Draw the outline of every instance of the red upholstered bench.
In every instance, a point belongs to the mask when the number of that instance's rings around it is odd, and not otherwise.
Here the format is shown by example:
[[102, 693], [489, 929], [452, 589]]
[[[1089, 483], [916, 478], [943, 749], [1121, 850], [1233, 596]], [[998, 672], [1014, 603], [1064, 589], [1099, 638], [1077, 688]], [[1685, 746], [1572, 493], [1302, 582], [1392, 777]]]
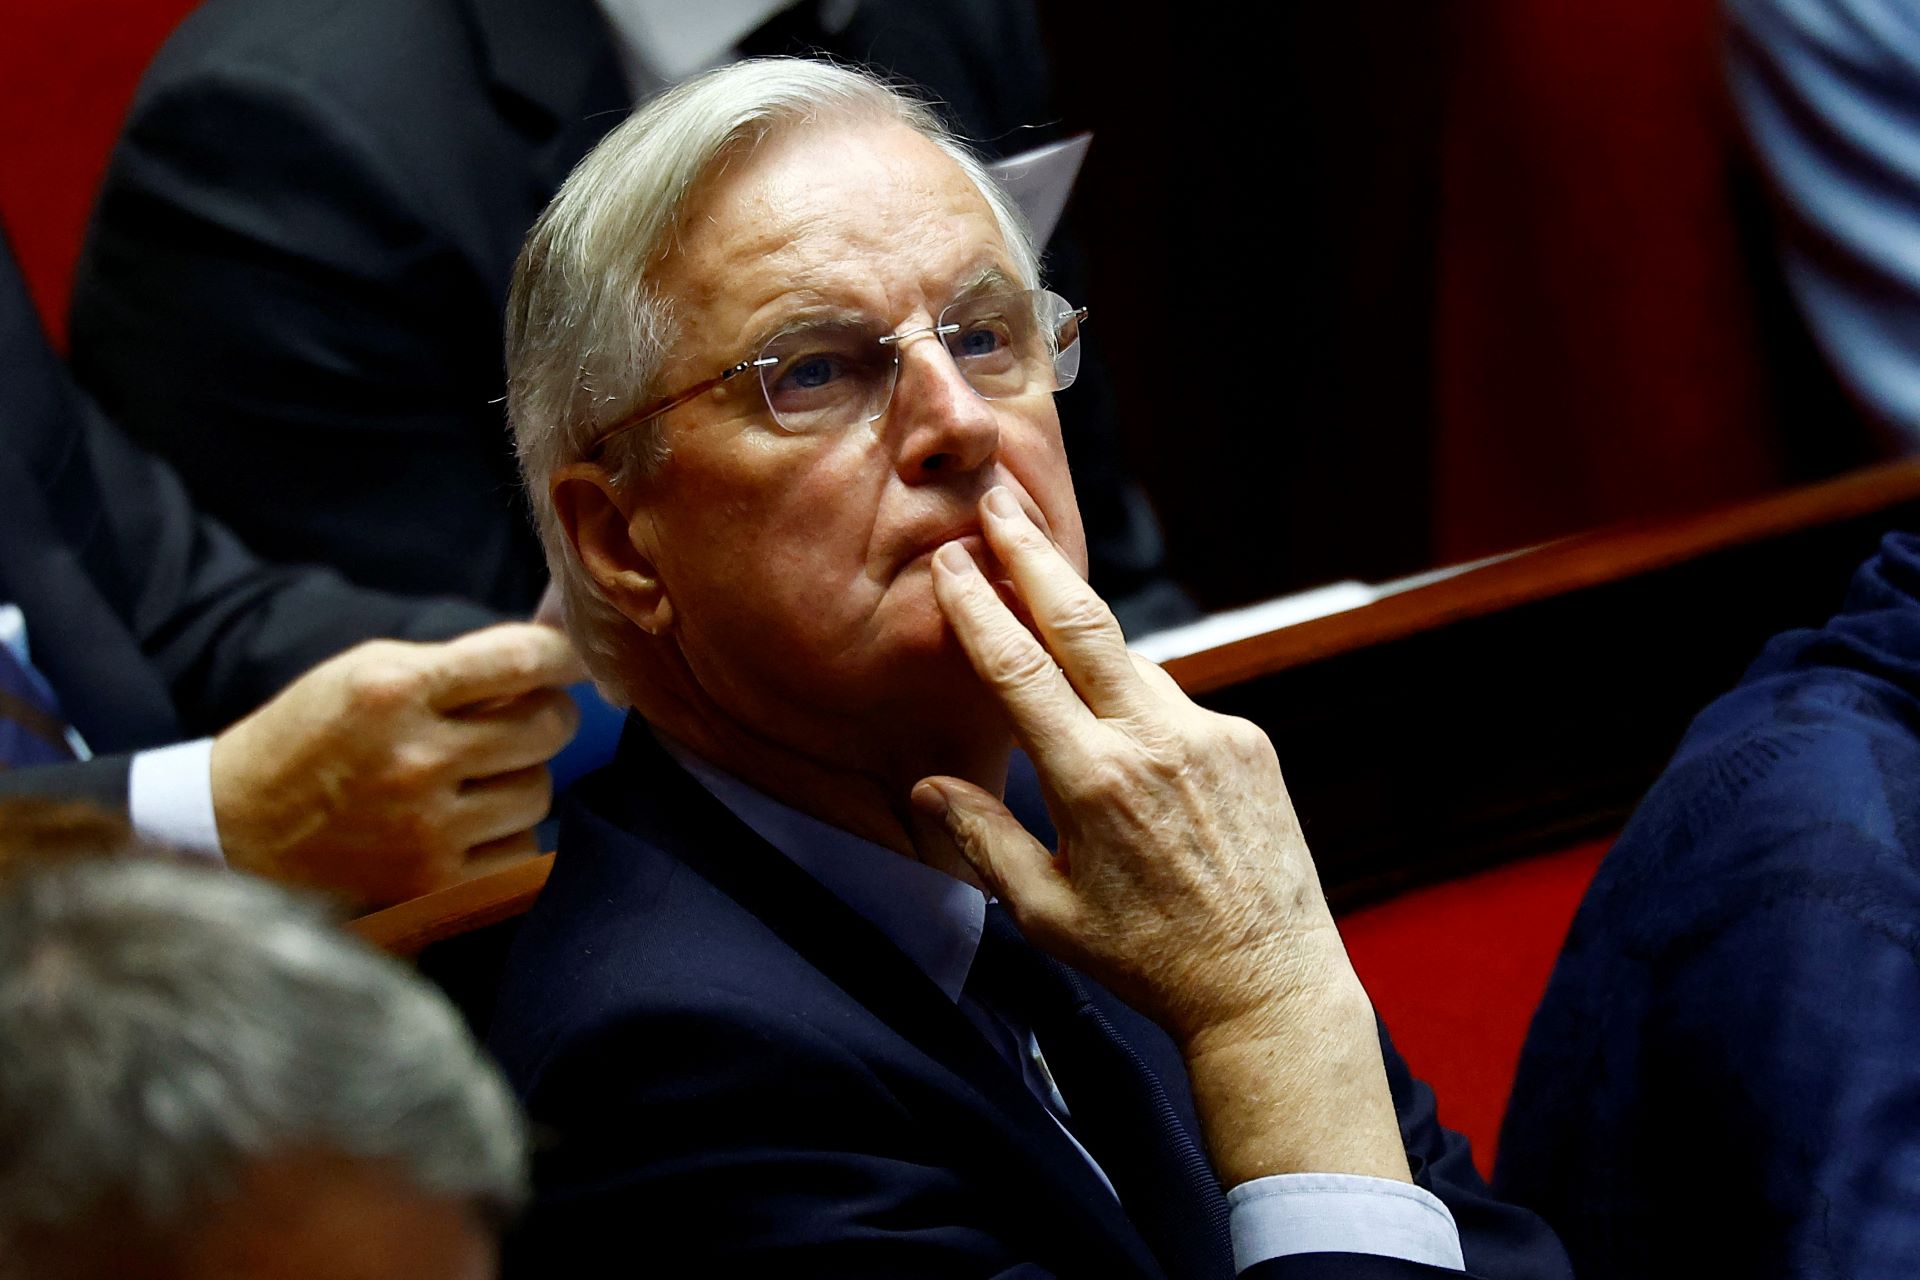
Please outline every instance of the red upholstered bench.
[[1437, 1092], [1442, 1122], [1471, 1139], [1481, 1172], [1489, 1173], [1522, 1042], [1576, 908], [1610, 841], [1602, 839], [1423, 888], [1343, 915], [1339, 924], [1353, 962], [1408, 1064]]
[[156, 50], [196, 0], [9, 0], [5, 39], [0, 41], [0, 212], [50, 336], [64, 350], [69, 286], [92, 202], [138, 79]]

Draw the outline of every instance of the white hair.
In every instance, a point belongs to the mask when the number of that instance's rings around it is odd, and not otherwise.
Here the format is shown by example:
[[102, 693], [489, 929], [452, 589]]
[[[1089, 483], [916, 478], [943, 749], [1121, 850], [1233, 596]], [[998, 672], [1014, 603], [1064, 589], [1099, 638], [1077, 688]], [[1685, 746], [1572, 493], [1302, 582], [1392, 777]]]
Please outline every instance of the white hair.
[[90, 1231], [101, 1214], [130, 1212], [147, 1227], [173, 1227], [233, 1187], [250, 1160], [313, 1150], [386, 1163], [422, 1190], [505, 1214], [526, 1194], [525, 1143], [520, 1115], [502, 1079], [446, 999], [406, 967], [332, 926], [317, 905], [242, 874], [131, 857], [90, 861], [24, 875], [0, 894], [0, 1258], [36, 1232]]
[[[743, 61], [688, 80], [652, 101], [613, 131], [579, 164], [534, 226], [516, 264], [507, 314], [508, 415], [551, 572], [559, 586], [569, 630], [602, 689], [616, 703], [630, 703], [619, 662], [632, 626], [598, 591], [560, 527], [547, 490], [555, 469], [581, 458], [600, 432], [656, 394], [655, 382], [675, 335], [672, 299], [658, 295], [649, 280], [694, 193], [714, 167], [781, 130], [821, 123], [897, 122], [923, 135], [956, 163], [985, 197], [1025, 286], [1039, 288], [1039, 258], [1023, 215], [974, 154], [942, 123], [932, 108], [865, 72], [819, 61], [782, 58]], [[620, 484], [656, 471], [667, 455], [655, 423], [610, 442], [607, 455]]]

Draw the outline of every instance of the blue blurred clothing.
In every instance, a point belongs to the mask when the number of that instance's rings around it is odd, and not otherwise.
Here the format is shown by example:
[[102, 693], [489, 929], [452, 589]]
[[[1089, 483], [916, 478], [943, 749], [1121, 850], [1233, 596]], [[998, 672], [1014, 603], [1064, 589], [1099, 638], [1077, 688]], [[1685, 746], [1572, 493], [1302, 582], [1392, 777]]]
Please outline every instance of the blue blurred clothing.
[[[580, 712], [579, 726], [573, 738], [549, 763], [556, 800], [563, 796], [578, 779], [608, 763], [613, 759], [625, 721], [626, 711], [608, 704], [591, 681], [582, 681], [568, 687], [567, 692]], [[543, 842], [542, 848], [552, 848], [551, 842]]]
[[1920, 7], [1907, 0], [1727, 0], [1730, 84], [1748, 139], [1771, 184], [1779, 216], [1784, 274], [1817, 343], [1848, 389], [1908, 451], [1920, 448]]
[[70, 731], [60, 711], [57, 694], [33, 665], [26, 647], [23, 621], [16, 606], [0, 604], [0, 768], [6, 769], [76, 760], [77, 754], [69, 739]]
[[1738, 687], [1702, 712], [1602, 866], [1583, 903], [1528, 1038], [1504, 1128], [1496, 1188], [1542, 1214], [1562, 1235], [1581, 1277], [1908, 1277], [1920, 1270], [1920, 733], [1920, 537], [1895, 533], [1855, 578], [1843, 611], [1822, 629], [1788, 632], [1772, 641]]

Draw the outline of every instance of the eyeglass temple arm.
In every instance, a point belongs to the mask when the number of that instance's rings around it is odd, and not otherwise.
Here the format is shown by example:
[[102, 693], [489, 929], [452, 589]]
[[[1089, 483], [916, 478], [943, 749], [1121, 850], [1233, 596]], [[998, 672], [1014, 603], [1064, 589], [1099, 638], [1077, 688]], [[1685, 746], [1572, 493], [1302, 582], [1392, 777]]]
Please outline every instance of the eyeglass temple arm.
[[611, 440], [705, 394], [742, 373], [755, 367], [761, 361], [750, 359], [732, 366], [711, 378], [664, 399], [657, 400], [634, 412], [623, 417], [597, 435], [586, 451], [586, 458], [596, 459]]

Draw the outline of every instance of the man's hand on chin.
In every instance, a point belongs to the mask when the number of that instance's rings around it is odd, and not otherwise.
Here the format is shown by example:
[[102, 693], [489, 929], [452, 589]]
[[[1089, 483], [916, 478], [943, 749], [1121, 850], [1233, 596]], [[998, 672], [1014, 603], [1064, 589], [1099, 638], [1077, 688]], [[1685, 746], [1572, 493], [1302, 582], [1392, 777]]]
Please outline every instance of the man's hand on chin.
[[1410, 1180], [1371, 1008], [1340, 942], [1269, 741], [1255, 725], [1200, 709], [1158, 667], [1129, 652], [1111, 612], [1004, 490], [995, 489], [981, 503], [985, 535], [1032, 618], [1024, 626], [963, 551], [949, 546], [935, 556], [935, 594], [978, 673], [1002, 701], [1037, 769], [1061, 840], [1057, 855], [1040, 846], [993, 795], [954, 777], [926, 778], [912, 792], [925, 826], [939, 828], [1035, 944], [1088, 972], [1161, 1024], [1183, 1049], [1219, 1177], [1229, 1186], [1265, 1175], [1293, 1172], [1351, 1173]]
[[383, 905], [424, 893], [504, 859], [535, 852], [532, 827], [546, 815], [552, 792], [547, 762], [573, 735], [579, 714], [564, 688], [584, 675], [566, 636], [541, 624], [507, 623], [436, 645], [373, 640], [317, 666], [213, 742], [213, 807], [222, 848], [230, 865], [262, 876], [331, 890], [361, 908]]

